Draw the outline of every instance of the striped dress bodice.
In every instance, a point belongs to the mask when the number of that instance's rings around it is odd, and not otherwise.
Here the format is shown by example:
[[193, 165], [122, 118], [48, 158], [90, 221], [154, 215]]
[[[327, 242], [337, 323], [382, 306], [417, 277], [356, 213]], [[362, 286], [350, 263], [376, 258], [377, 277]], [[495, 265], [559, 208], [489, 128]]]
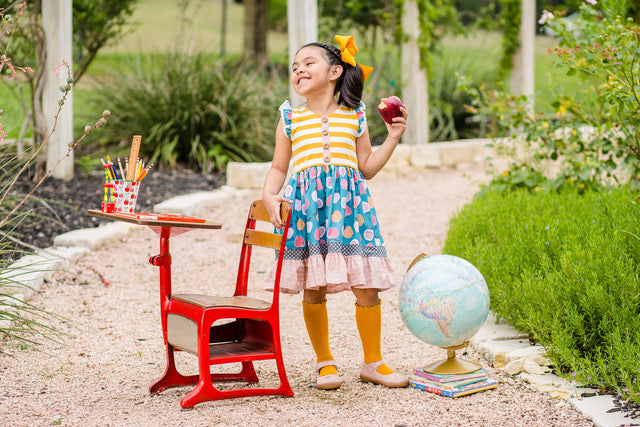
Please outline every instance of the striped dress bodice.
[[305, 107], [292, 109], [287, 101], [281, 107], [285, 133], [292, 139], [292, 150], [293, 170], [294, 174], [312, 166], [342, 166], [357, 169], [358, 165], [356, 154], [356, 140], [364, 131], [366, 127], [366, 117], [364, 113], [365, 107], [363, 103], [356, 109], [340, 106], [332, 113], [324, 117], [311, 111]]

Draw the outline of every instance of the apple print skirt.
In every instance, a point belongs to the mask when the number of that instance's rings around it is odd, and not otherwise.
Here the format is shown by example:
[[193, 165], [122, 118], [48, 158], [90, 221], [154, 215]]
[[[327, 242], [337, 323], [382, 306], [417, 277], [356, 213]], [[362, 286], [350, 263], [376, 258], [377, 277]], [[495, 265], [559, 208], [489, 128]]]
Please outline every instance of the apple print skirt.
[[[326, 170], [323, 166], [314, 166], [293, 174], [285, 188], [284, 197], [292, 201], [293, 210], [287, 239], [280, 287], [282, 293], [298, 293], [305, 289], [319, 289], [326, 286], [326, 293], [334, 293], [355, 288], [374, 288], [380, 291], [393, 287], [396, 283], [395, 273], [387, 257], [374, 206], [364, 178], [358, 170], [346, 167], [329, 165]], [[275, 262], [266, 275], [266, 289], [271, 290], [275, 273]]]

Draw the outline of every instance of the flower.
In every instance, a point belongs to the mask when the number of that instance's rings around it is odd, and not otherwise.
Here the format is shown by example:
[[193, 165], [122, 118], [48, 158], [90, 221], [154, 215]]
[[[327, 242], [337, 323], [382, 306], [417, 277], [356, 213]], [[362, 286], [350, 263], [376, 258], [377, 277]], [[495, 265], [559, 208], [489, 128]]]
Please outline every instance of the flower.
[[546, 10], [543, 10], [540, 18], [538, 21], [538, 22], [540, 25], [544, 25], [547, 21], [554, 19], [554, 14]]
[[[0, 143], [3, 143], [7, 137], [7, 135], [4, 130], [3, 127], [2, 123], [0, 123]], [[0, 118], [1, 120], [1, 115]]]
[[585, 0], [587, 4], [588, 3], [592, 5], [596, 5], [597, 3], [597, 1], [595, 0]]
[[10, 62], [12, 58], [8, 58], [4, 53], [0, 58], [0, 71], [2, 71], [4, 65], [6, 65], [8, 69], [9, 69], [11, 73], [10, 80], [12, 80], [15, 78], [16, 70], [17, 69], [23, 72], [33, 72], [33, 69], [30, 67], [23, 67], [15, 66]]

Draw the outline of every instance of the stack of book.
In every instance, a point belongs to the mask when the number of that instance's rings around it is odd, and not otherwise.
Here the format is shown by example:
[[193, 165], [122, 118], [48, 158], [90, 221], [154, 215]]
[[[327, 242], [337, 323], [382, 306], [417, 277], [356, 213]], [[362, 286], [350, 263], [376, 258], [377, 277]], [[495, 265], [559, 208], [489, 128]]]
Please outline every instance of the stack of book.
[[410, 378], [410, 386], [417, 389], [453, 398], [470, 394], [498, 387], [498, 381], [494, 380], [488, 378], [486, 370], [482, 368], [472, 372], [463, 374], [438, 374], [426, 372], [421, 368], [415, 368]]

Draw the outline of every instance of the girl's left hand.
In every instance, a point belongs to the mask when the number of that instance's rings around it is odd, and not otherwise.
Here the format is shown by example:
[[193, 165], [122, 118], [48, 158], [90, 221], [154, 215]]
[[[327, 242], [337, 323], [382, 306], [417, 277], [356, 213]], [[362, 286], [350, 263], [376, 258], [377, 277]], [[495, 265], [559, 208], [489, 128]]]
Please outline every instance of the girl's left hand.
[[393, 118], [393, 123], [391, 124], [385, 122], [390, 137], [399, 139], [406, 129], [407, 125], [408, 112], [404, 103], [400, 110], [402, 112], [402, 116]]

